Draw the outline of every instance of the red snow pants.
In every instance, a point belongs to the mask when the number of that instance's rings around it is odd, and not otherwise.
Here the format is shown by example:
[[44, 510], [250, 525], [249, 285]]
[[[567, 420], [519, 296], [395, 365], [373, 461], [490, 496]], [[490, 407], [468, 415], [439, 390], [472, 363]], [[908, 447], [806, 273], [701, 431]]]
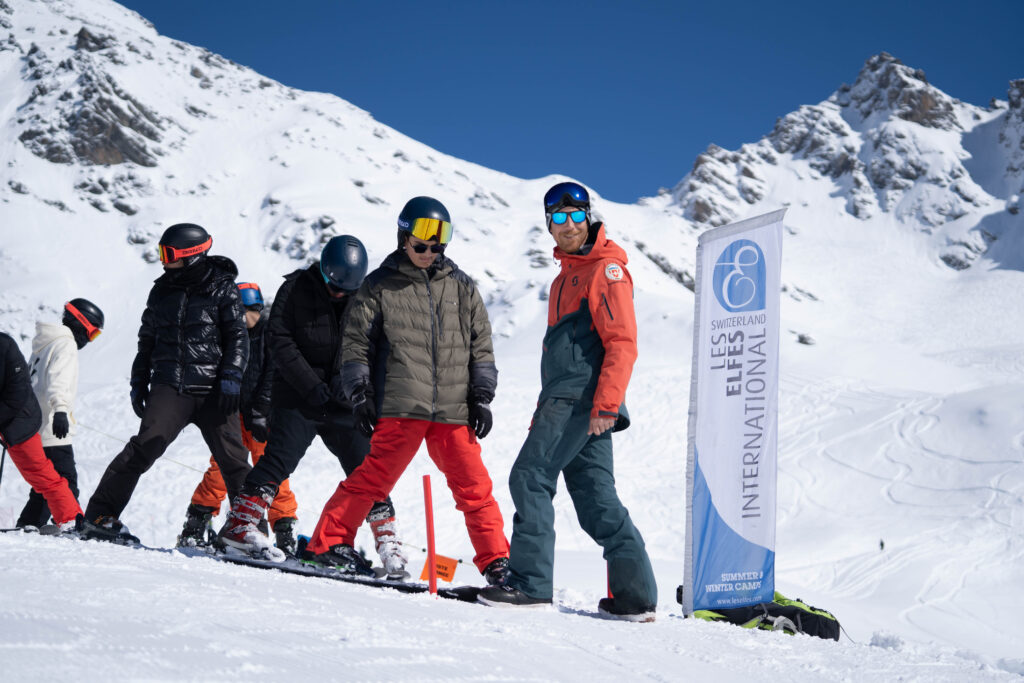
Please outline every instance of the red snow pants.
[[75, 519], [82, 511], [69, 487], [68, 482], [57, 473], [52, 463], [45, 455], [39, 433], [20, 443], [6, 446], [16, 467], [30, 486], [44, 497], [55, 523], [60, 524]]
[[504, 532], [503, 519], [497, 503], [492, 494], [492, 483], [481, 457], [481, 448], [469, 426], [437, 423], [423, 420], [400, 418], [381, 418], [371, 438], [370, 451], [362, 463], [339, 486], [324, 508], [308, 548], [315, 554], [325, 552], [336, 544], [353, 544], [357, 531], [375, 502], [387, 497], [425, 439], [429, 456], [445, 476], [456, 503], [456, 509], [464, 514], [468, 534], [475, 551], [473, 562], [481, 571], [496, 559], [508, 556], [509, 544]]

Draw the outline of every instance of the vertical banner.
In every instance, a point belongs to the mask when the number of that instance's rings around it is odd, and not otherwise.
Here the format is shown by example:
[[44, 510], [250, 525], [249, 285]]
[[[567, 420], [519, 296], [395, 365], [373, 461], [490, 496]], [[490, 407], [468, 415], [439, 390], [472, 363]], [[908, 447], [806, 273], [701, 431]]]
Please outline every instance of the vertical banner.
[[700, 235], [697, 251], [693, 356], [687, 447], [687, 525], [683, 610], [687, 616], [696, 610], [736, 607], [772, 601], [774, 592], [779, 331], [782, 232], [784, 209], [707, 231]]

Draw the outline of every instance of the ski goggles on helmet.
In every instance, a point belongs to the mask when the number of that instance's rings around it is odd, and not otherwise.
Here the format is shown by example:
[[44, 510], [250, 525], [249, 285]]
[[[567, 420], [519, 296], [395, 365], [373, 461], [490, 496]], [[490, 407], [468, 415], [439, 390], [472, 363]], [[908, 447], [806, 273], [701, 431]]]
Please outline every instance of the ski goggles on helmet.
[[203, 243], [195, 246], [183, 248], [176, 248], [168, 245], [158, 244], [158, 251], [161, 263], [166, 264], [174, 263], [179, 260], [200, 254], [210, 249], [212, 245], [212, 236]]
[[69, 302], [65, 304], [64, 309], [74, 317], [83, 327], [89, 341], [93, 341], [101, 334], [102, 329], [94, 325], [74, 306]]
[[566, 206], [589, 207], [590, 202], [590, 198], [586, 189], [577, 183], [573, 182], [563, 182], [555, 185], [548, 190], [544, 197], [545, 210], [551, 211]]
[[260, 288], [256, 283], [247, 282], [245, 283], [237, 283], [243, 305], [249, 310], [262, 311], [264, 307], [264, 302]]
[[582, 210], [577, 210], [570, 212], [560, 211], [549, 214], [551, 222], [557, 225], [565, 224], [568, 218], [571, 218], [574, 223], [578, 224], [583, 223], [587, 216], [586, 211]]
[[452, 234], [452, 226], [450, 222], [431, 218], [417, 218], [412, 223], [410, 230], [411, 234], [419, 239], [426, 241], [436, 238], [441, 245], [445, 245], [451, 240]]

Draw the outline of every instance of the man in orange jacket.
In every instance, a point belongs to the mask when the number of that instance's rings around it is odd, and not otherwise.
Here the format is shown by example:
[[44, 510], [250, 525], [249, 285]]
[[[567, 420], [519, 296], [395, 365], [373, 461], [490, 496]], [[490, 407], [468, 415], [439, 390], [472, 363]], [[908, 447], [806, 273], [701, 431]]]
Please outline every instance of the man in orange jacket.
[[552, 283], [549, 299], [548, 327], [543, 342], [541, 393], [528, 436], [511, 471], [509, 483], [515, 507], [507, 583], [483, 589], [479, 601], [494, 606], [542, 606], [552, 603], [555, 540], [553, 498], [560, 473], [573, 502], [582, 528], [604, 548], [612, 597], [601, 599], [598, 610], [609, 616], [632, 621], [654, 621], [657, 591], [652, 569], [642, 538], [616, 494], [613, 473], [612, 432], [626, 429], [630, 421], [623, 401], [637, 353], [636, 328], [631, 277], [625, 267], [627, 260], [624, 250], [606, 237], [604, 225], [591, 218], [589, 193], [577, 183], [567, 182], [552, 186], [543, 200], [549, 229], [556, 243], [554, 257], [561, 262], [561, 272]]

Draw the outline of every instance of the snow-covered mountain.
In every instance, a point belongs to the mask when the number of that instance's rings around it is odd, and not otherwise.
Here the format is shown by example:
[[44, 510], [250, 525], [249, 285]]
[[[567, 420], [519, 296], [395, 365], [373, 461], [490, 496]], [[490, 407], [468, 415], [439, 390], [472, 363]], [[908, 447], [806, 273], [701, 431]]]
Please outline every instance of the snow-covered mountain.
[[[927, 82], [924, 72], [907, 66], [885, 52], [868, 59], [853, 85], [843, 85], [824, 102], [805, 106], [779, 119], [772, 131], [761, 140], [730, 152], [712, 144], [696, 161], [693, 168], [670, 192], [674, 204], [685, 217], [698, 224], [721, 225], [746, 215], [786, 178], [826, 180], [831, 184], [830, 198], [847, 213], [866, 222], [885, 213], [901, 224], [934, 235], [941, 260], [953, 269], [966, 269], [1012, 227], [1024, 185], [1022, 170], [1024, 124], [1024, 79], [1010, 82], [1007, 102], [993, 99], [986, 109], [957, 100]], [[777, 191], [772, 198], [786, 205], [810, 201], [803, 195], [780, 196]]]
[[[416, 630], [424, 618], [468, 643], [458, 651], [475, 677], [487, 676], [487, 658], [507, 650], [528, 655], [508, 660], [502, 676], [554, 678], [587, 660], [598, 678], [622, 677], [621, 666], [595, 652], [643, 652], [651, 675], [667, 679], [695, 669], [729, 680], [758, 674], [740, 656], [748, 644], [757, 658], [777, 658], [773, 673], [849, 679], [865, 664], [885, 677], [994, 677], [1024, 669], [1016, 616], [1024, 606], [1024, 361], [1024, 309], [1017, 301], [1024, 279], [1020, 196], [1024, 180], [1024, 81], [1011, 81], [1007, 99], [982, 108], [953, 99], [886, 53], [869, 58], [854, 84], [780, 119], [763, 139], [732, 152], [711, 145], [675, 187], [627, 206], [595, 199], [612, 235], [630, 254], [642, 350], [628, 397], [635, 425], [616, 439], [619, 490], [651, 549], [661, 589], [660, 620], [649, 632], [555, 614], [532, 618], [390, 599], [250, 574], [239, 568], [179, 567], [117, 549], [53, 546], [0, 533], [0, 639], [32, 646], [112, 623], [131, 656], [116, 672], [123, 677], [198, 677], [170, 661], [181, 648], [236, 651], [253, 630], [232, 631], [242, 582], [274, 593], [272, 618], [295, 633], [262, 644], [278, 662], [292, 662], [310, 600], [343, 622], [404, 624], [385, 651], [408, 665], [397, 678], [456, 675], [420, 651], [449, 642]], [[125, 397], [138, 320], [150, 282], [159, 272], [154, 246], [164, 227], [178, 221], [198, 222], [212, 231], [215, 247], [272, 295], [282, 275], [310, 261], [329, 237], [347, 232], [360, 237], [376, 264], [394, 247], [396, 213], [411, 195], [435, 195], [451, 209], [457, 234], [449, 253], [481, 286], [495, 330], [500, 379], [494, 430], [483, 445], [509, 529], [513, 507], [504, 484], [535, 404], [547, 285], [557, 271], [539, 204], [544, 190], [562, 176], [523, 180], [445, 155], [399, 133], [334, 95], [296, 91], [215, 54], [159, 35], [142, 17], [107, 0], [0, 0], [0, 327], [28, 345], [37, 319], [54, 319], [66, 299], [85, 295], [108, 314], [105, 334], [83, 352], [76, 449], [83, 497], [90, 495], [104, 467], [138, 426]], [[682, 576], [686, 423], [692, 331], [694, 249], [701, 230], [786, 205], [777, 587], [837, 612], [853, 641], [820, 648], [681, 620], [672, 595]], [[154, 546], [172, 544], [207, 455], [197, 433], [188, 430], [143, 479], [123, 517], [132, 530]], [[580, 530], [565, 494], [557, 497], [560, 611], [590, 612], [604, 589], [600, 553]], [[470, 550], [460, 516], [447, 506], [435, 468], [421, 456], [393, 494], [409, 542], [424, 541], [419, 475], [433, 473], [440, 552], [465, 558]], [[318, 442], [293, 476], [302, 531], [309, 532], [341, 472]], [[153, 613], [124, 602], [116, 610], [87, 594], [113, 577], [142, 602], [164, 580], [197, 605], [181, 612], [158, 599]], [[0, 527], [13, 523], [28, 489], [9, 468], [0, 487]], [[378, 650], [385, 624], [328, 641], [352, 659]], [[145, 669], [151, 631], [167, 620], [161, 666]], [[14, 678], [30, 678], [34, 660], [21, 656], [0, 667]], [[74, 646], [46, 670], [75, 673]], [[46, 559], [38, 570], [15, 569], [31, 551]], [[180, 636], [213, 623], [226, 627], [204, 639]], [[566, 659], [564, 636], [587, 647]], [[363, 669], [362, 678], [387, 678], [387, 670]], [[263, 661], [260, 676], [289, 669]], [[480, 580], [463, 566], [459, 581]], [[139, 569], [118, 573], [120, 558]], [[944, 669], [921, 668], [938, 656]]]

